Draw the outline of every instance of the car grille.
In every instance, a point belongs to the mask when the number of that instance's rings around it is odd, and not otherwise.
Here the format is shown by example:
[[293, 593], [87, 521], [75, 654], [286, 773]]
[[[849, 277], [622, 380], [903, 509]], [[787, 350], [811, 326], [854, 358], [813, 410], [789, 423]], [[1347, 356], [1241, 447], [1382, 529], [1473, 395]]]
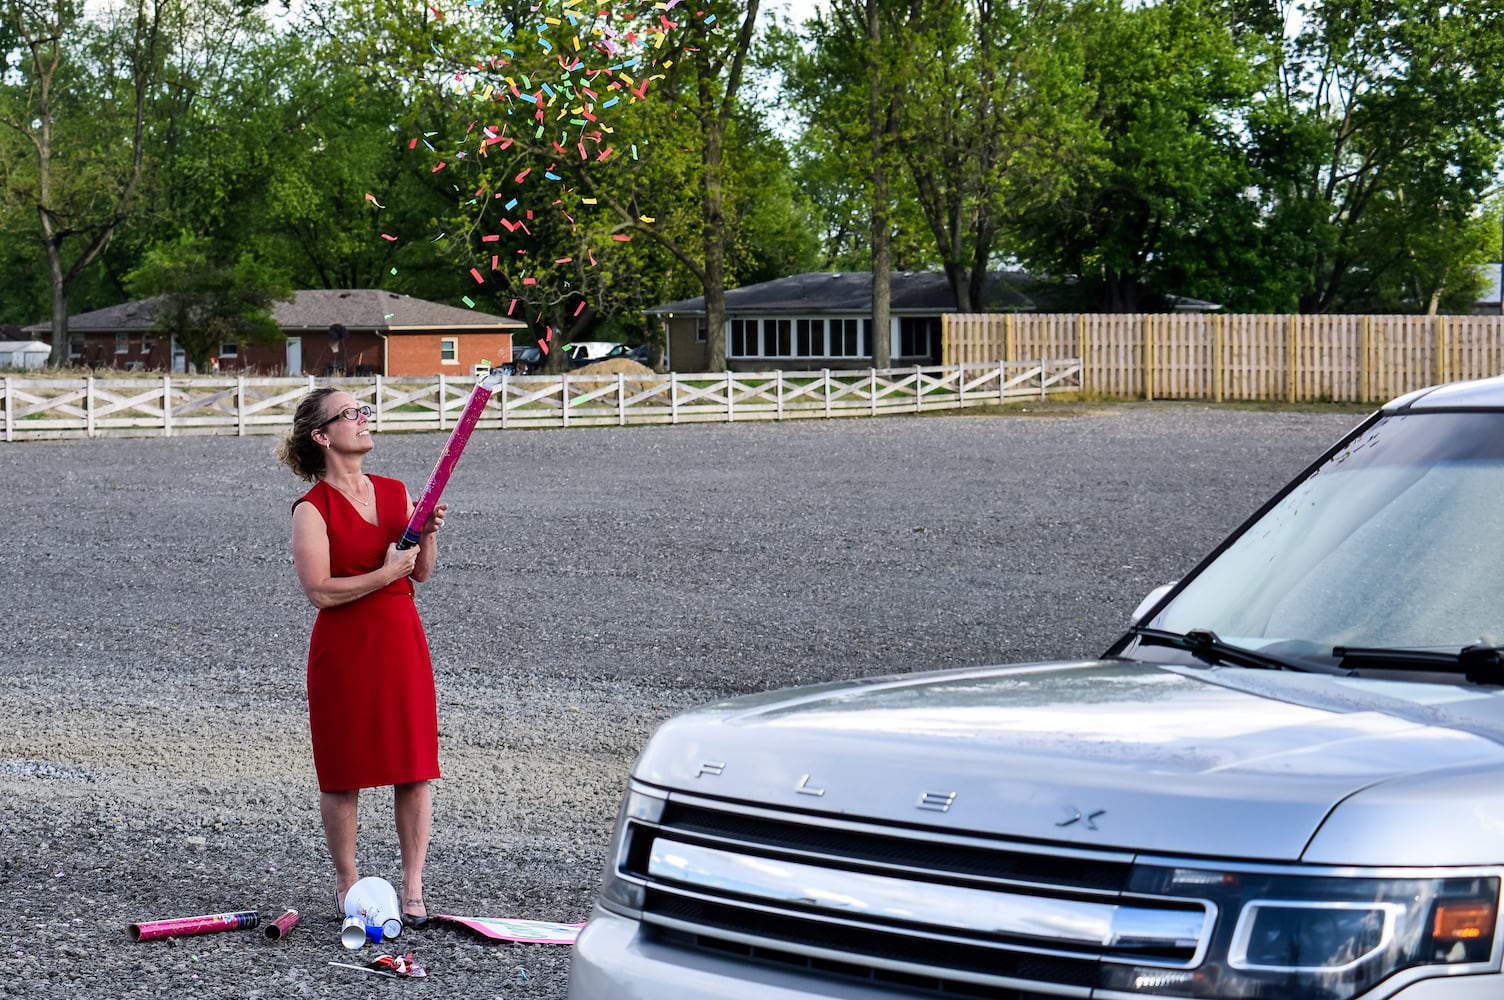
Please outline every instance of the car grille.
[[1031, 1000], [1044, 997], [1086, 996], [1098, 985], [1102, 962], [1185, 969], [1200, 963], [1214, 922], [1214, 906], [1195, 900], [1147, 897], [1128, 893], [1132, 858], [1064, 847], [987, 840], [910, 827], [886, 826], [673, 795], [656, 822], [631, 821], [616, 861], [619, 876], [644, 887], [642, 920], [658, 940], [670, 945], [923, 995]]

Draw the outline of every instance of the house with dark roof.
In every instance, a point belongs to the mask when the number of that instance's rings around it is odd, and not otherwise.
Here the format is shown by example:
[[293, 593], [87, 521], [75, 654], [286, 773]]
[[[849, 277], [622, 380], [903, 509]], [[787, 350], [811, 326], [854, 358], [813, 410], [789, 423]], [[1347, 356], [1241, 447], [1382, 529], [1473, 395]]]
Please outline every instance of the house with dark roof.
[[[214, 360], [218, 370], [266, 374], [372, 374], [426, 377], [438, 374], [468, 375], [484, 361], [510, 360], [513, 333], [526, 327], [519, 321], [472, 310], [462, 309], [377, 289], [298, 291], [292, 301], [275, 303], [271, 315], [287, 336], [284, 345], [224, 343]], [[184, 351], [154, 328], [162, 299], [155, 296], [69, 317], [71, 356], [74, 363], [128, 369], [183, 371], [185, 367]], [[46, 339], [50, 332], [49, 323], [25, 327], [26, 333]]]
[[1504, 312], [1504, 272], [1504, 264], [1486, 264], [1477, 268], [1482, 279], [1483, 291], [1471, 310], [1474, 315], [1498, 315]]
[[[726, 359], [707, 358], [706, 313], [704, 296], [653, 307], [645, 312], [660, 319], [667, 330], [665, 360], [670, 370], [687, 371], [794, 369], [857, 369], [871, 366], [871, 272], [804, 273], [726, 291]], [[934, 272], [892, 272], [890, 279], [889, 355], [894, 366], [937, 364], [941, 353], [941, 315], [957, 312], [956, 299], [943, 273]], [[1033, 282], [1026, 275], [995, 271], [988, 276], [986, 299], [990, 311], [1031, 311], [1035, 306], [1025, 291]]]

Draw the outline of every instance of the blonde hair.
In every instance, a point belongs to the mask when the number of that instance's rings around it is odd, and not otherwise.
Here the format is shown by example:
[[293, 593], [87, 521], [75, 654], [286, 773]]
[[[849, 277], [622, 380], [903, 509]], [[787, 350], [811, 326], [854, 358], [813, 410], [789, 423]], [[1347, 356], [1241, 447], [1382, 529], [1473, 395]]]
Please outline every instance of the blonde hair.
[[321, 387], [311, 391], [300, 400], [295, 412], [293, 426], [278, 448], [278, 459], [300, 478], [310, 482], [323, 477], [326, 466], [325, 450], [312, 440], [312, 434], [328, 422], [324, 414], [324, 399], [341, 390], [331, 387]]

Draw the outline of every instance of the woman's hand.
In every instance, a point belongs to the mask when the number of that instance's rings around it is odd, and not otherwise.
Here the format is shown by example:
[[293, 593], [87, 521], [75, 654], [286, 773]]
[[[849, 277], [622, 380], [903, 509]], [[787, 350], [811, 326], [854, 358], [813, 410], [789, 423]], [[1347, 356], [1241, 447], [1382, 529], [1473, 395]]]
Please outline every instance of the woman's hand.
[[415, 569], [419, 553], [417, 546], [405, 549], [398, 549], [395, 542], [388, 546], [383, 568], [393, 574], [392, 580], [399, 580], [412, 575]]
[[443, 525], [449, 505], [441, 502], [435, 506], [422, 530], [422, 534], [431, 535], [438, 531]]

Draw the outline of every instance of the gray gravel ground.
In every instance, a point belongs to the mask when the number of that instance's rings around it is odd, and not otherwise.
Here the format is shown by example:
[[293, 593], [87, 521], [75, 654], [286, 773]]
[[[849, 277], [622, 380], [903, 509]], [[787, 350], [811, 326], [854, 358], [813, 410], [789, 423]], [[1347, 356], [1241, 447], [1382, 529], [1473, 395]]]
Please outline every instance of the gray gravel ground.
[[[437, 665], [443, 768], [426, 889], [431, 911], [575, 921], [587, 917], [619, 791], [634, 754], [657, 724], [678, 710], [728, 694], [892, 670], [1091, 655], [1105, 648], [1145, 591], [1176, 576], [1359, 415], [1264, 412], [1172, 404], [1128, 404], [992, 416], [479, 433], [450, 485], [439, 572], [418, 594]], [[302, 667], [313, 613], [297, 588], [288, 551], [289, 505], [302, 486], [275, 462], [273, 437], [23, 442], [0, 446], [0, 508], [8, 522], [0, 589], [0, 995], [36, 997], [239, 997], [364, 996], [564, 998], [568, 948], [495, 944], [446, 928], [402, 939], [430, 969], [430, 979], [397, 983], [328, 965], [350, 959], [339, 945], [306, 731]], [[276, 945], [254, 931], [136, 944], [125, 933], [131, 921], [249, 908], [274, 917], [288, 906], [305, 914], [300, 928]], [[444, 440], [440, 434], [382, 436], [366, 467], [420, 487]], [[388, 792], [363, 799], [362, 873], [398, 878]]]

